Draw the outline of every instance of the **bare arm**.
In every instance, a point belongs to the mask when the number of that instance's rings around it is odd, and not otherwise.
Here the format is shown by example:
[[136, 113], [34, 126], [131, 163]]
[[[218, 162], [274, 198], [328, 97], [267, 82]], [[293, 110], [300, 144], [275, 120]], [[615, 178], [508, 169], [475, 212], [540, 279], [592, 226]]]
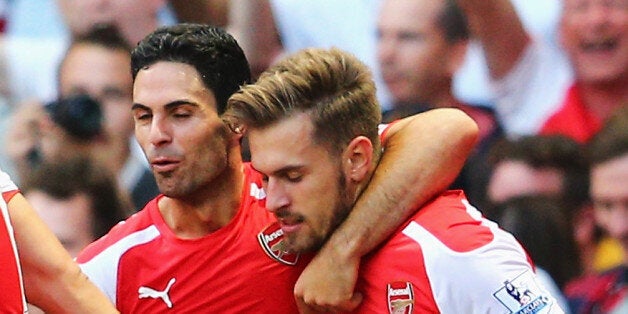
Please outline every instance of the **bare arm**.
[[[372, 179], [349, 216], [333, 234], [302, 274], [295, 287], [295, 295], [302, 311], [307, 312], [313, 308], [320, 310], [332, 307], [342, 310], [351, 310], [361, 302], [361, 296], [353, 294], [360, 258], [382, 242], [422, 205], [444, 190], [453, 182], [476, 143], [478, 130], [474, 121], [460, 110], [449, 108], [433, 110], [403, 119], [392, 126], [385, 144], [385, 151]], [[305, 304], [313, 306], [308, 308]]]
[[516, 64], [524, 52], [526, 47], [530, 43], [530, 38], [523, 25], [512, 4], [509, 0], [457, 0], [458, 4], [465, 14], [467, 18], [470, 29], [473, 36], [479, 39], [482, 45], [485, 55], [490, 74], [493, 79], [500, 79], [510, 71]]
[[276, 27], [269, 0], [231, 0], [228, 31], [237, 39], [243, 50], [250, 64], [254, 79], [266, 69], [278, 58], [283, 54], [283, 48], [278, 31]]
[[119, 313], [99, 289], [90, 282], [54, 235], [39, 217], [21, 194], [16, 194], [8, 204], [9, 214], [15, 233], [15, 238], [19, 253], [22, 269], [26, 296], [29, 302], [34, 304], [50, 313]]

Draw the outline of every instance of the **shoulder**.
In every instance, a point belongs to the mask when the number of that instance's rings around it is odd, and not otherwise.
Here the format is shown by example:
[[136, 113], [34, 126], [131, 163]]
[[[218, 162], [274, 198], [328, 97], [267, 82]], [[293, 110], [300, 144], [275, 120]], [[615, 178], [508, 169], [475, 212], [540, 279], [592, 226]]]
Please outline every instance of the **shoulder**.
[[[148, 203], [144, 209], [134, 214], [126, 220], [119, 223], [115, 226], [104, 236], [89, 245], [77, 256], [77, 263], [85, 263], [102, 254], [106, 251], [120, 251], [119, 255], [123, 254], [124, 247], [130, 247], [142, 243], [157, 236], [159, 233], [151, 217], [151, 211], [157, 211], [157, 199], [153, 199]], [[120, 244], [124, 241], [124, 245]]]
[[151, 200], [144, 209], [112, 228], [109, 233], [86, 247], [77, 257], [76, 260], [82, 271], [98, 288], [102, 290], [113, 303], [116, 304], [116, 294], [118, 283], [118, 276], [119, 266], [124, 255], [132, 249], [139, 247], [158, 238], [160, 234], [158, 228], [152, 222], [150, 209], [156, 210], [156, 200]]
[[[457, 252], [466, 252], [471, 251], [488, 244], [493, 241], [495, 235], [494, 230], [496, 227], [493, 223], [483, 218], [480, 212], [469, 203], [461, 190], [452, 190], [444, 193], [427, 204], [416, 213], [412, 220], [416, 226], [422, 230], [421, 237], [428, 236], [440, 242], [450, 250]], [[418, 231], [413, 228], [406, 228], [403, 233], [407, 235], [419, 236]]]

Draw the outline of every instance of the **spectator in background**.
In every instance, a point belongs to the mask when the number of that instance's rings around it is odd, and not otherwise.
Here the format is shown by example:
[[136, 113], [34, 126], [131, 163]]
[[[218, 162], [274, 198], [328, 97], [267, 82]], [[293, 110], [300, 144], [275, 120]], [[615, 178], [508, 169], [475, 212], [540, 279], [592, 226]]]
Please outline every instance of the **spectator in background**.
[[96, 99], [101, 105], [103, 116], [103, 145], [97, 145], [95, 159], [115, 173], [120, 185], [131, 197], [135, 209], [139, 210], [151, 199], [158, 194], [158, 188], [135, 139], [133, 132], [134, 128], [133, 121], [128, 108], [132, 101], [132, 78], [129, 70], [130, 64], [130, 52], [132, 48], [113, 25], [98, 25], [89, 32], [75, 39], [66, 53], [59, 67], [58, 79], [59, 95], [63, 98], [78, 94], [85, 93]]
[[375, 45], [375, 23], [380, 1], [347, 0], [343, 1], [320, 1], [316, 0], [298, 1], [281, 1], [263, 0], [259, 1], [239, 0], [231, 0], [229, 23], [228, 29], [241, 44], [248, 58], [254, 78], [285, 54], [309, 47], [337, 47], [353, 53], [372, 69], [378, 90], [378, 98], [384, 109], [390, 107], [390, 98], [382, 79], [377, 65]]
[[491, 109], [477, 104], [471, 105], [457, 99], [453, 90], [453, 77], [463, 63], [466, 54], [469, 38], [466, 20], [453, 0], [383, 0], [377, 21], [377, 57], [384, 81], [393, 99], [392, 108], [384, 112], [383, 121], [388, 122], [433, 108], [453, 107], [460, 109], [469, 115], [478, 125], [480, 131], [479, 143], [452, 187], [464, 189], [473, 205], [478, 202], [488, 179], [489, 169], [486, 162], [487, 149], [501, 136], [501, 128]]
[[558, 300], [562, 308], [567, 311], [569, 308], [562, 291], [568, 281], [581, 274], [579, 252], [574, 238], [569, 214], [561, 201], [551, 196], [529, 194], [511, 198], [499, 205], [497, 221], [500, 227], [514, 235], [530, 255], [537, 269], [537, 273], [546, 272], [540, 277], [546, 286]]
[[521, 137], [515, 140], [502, 140], [491, 149], [489, 161], [493, 170], [487, 187], [486, 198], [486, 216], [496, 219], [501, 215], [495, 208], [512, 198], [527, 195], [543, 195], [557, 197], [568, 212], [574, 233], [574, 237], [579, 247], [583, 271], [587, 273], [610, 267], [621, 261], [618, 244], [602, 236], [593, 219], [593, 212], [588, 195], [588, 169], [582, 148], [575, 140], [561, 135], [546, 136], [538, 135]]
[[581, 146], [571, 138], [559, 135], [548, 136], [538, 135], [531, 135], [513, 139], [502, 139], [491, 148], [488, 161], [492, 169], [492, 173], [487, 186], [486, 194], [488, 203], [493, 204], [498, 204], [510, 198], [527, 194], [557, 195], [569, 207], [581, 207], [588, 204], [588, 168]]
[[[580, 142], [586, 142], [601, 127], [602, 123], [612, 112], [628, 103], [628, 4], [626, 0], [564, 0], [560, 20], [560, 41], [570, 64], [553, 60], [543, 42], [531, 37], [525, 30], [512, 5], [508, 0], [456, 0], [467, 14], [472, 31], [482, 43], [491, 77], [495, 84], [497, 93], [496, 108], [501, 120], [509, 134], [527, 134], [540, 132], [544, 134], [565, 134]], [[573, 71], [573, 79], [563, 75], [567, 70]]]
[[116, 224], [126, 218], [131, 212], [132, 207], [128, 200], [123, 198], [114, 177], [106, 168], [94, 163], [90, 159], [77, 158], [66, 161], [44, 162], [23, 181], [23, 194], [39, 215], [61, 242], [72, 257], [76, 257], [81, 250], [90, 243], [104, 235]]
[[25, 177], [44, 160], [63, 160], [78, 156], [93, 159], [94, 147], [99, 142], [103, 132], [102, 112], [100, 104], [90, 96], [81, 93], [77, 95], [49, 103], [44, 106], [36, 104], [21, 108], [11, 116], [10, 128], [6, 135], [11, 139], [6, 145], [6, 149], [13, 162], [17, 166], [19, 177]]
[[[242, 44], [256, 76], [286, 52], [291, 53], [303, 48], [314, 47], [337, 47], [353, 53], [369, 66], [374, 73], [378, 90], [378, 97], [384, 109], [390, 109], [391, 100], [381, 77], [376, 57], [376, 21], [382, 0], [367, 1], [357, 0], [333, 1], [303, 0], [262, 0], [258, 1], [238, 0], [231, 0], [231, 7], [232, 14], [229, 21], [231, 30]], [[489, 89], [486, 65], [483, 61], [482, 52], [478, 45], [474, 43], [465, 58], [461, 70], [455, 75], [454, 88], [457, 98], [470, 103], [492, 104], [493, 94]], [[540, 36], [549, 43], [552, 48], [556, 44], [554, 35], [558, 9], [561, 0], [515, 0], [518, 12], [523, 18], [529, 31]]]
[[591, 141], [588, 147], [588, 151], [590, 166], [590, 193], [593, 201], [595, 213], [595, 221], [614, 239], [620, 243], [624, 259], [620, 265], [612, 269], [593, 275], [588, 275], [573, 281], [565, 288], [565, 293], [569, 300], [574, 313], [628, 313], [628, 106], [620, 110], [606, 122], [602, 129]]
[[[162, 19], [159, 13], [165, 0], [50, 0], [44, 1], [18, 0], [10, 4], [8, 19], [14, 23], [10, 22], [5, 36], [0, 37], [0, 74], [3, 78], [0, 82], [0, 107], [3, 112], [2, 120], [0, 120], [0, 143], [7, 143], [14, 140], [1, 131], [10, 129], [6, 120], [19, 107], [30, 105], [42, 105], [58, 99], [57, 73], [60, 62], [75, 36], [85, 35], [95, 24], [112, 24], [118, 27], [127, 41], [134, 44], [143, 36], [164, 23], [173, 23], [168, 19]], [[0, 165], [13, 176], [14, 180], [19, 181], [18, 171], [7, 155], [7, 151], [0, 151]], [[41, 25], [46, 25], [40, 29], [43, 33], [38, 36], [26, 31], [21, 31], [17, 28]], [[45, 13], [52, 13], [51, 17]], [[22, 21], [25, 17], [29, 21]]]
[[[23, 32], [15, 35], [10, 35], [4, 39], [1, 48], [4, 53], [4, 64], [7, 68], [7, 74], [10, 84], [11, 93], [8, 98], [14, 103], [19, 104], [27, 100], [35, 99], [41, 102], [48, 102], [57, 98], [56, 72], [59, 64], [68, 46], [74, 38], [85, 34], [96, 24], [111, 24], [117, 27], [128, 42], [134, 45], [144, 36], [163, 23], [159, 18], [159, 11], [163, 6], [166, 0], [84, 0], [80, 1], [72, 0], [57, 0], [49, 5], [52, 12], [57, 12], [61, 15], [59, 32], [48, 36], [30, 37]], [[32, 15], [32, 9], [26, 11]], [[23, 0], [19, 2], [29, 2]]]
[[[86, 134], [83, 140], [68, 138], [63, 130], [57, 130], [52, 126], [43, 122], [37, 124], [37, 119], [46, 118], [46, 115], [29, 117], [28, 113], [41, 107], [35, 104], [35, 108], [20, 108], [27, 113], [19, 113], [11, 132], [29, 133], [23, 128], [32, 129], [32, 123], [25, 123], [22, 119], [35, 119], [35, 126], [40, 125], [43, 130], [33, 130], [36, 134], [28, 136], [10, 136], [15, 140], [7, 147], [14, 148], [17, 144], [22, 146], [9, 151], [22, 173], [30, 171], [35, 161], [26, 159], [32, 157], [33, 153], [41, 155], [41, 158], [63, 158], [80, 150], [76, 148], [66, 149], [69, 143], [80, 142], [83, 150], [98, 163], [106, 167], [115, 174], [120, 185], [131, 198], [136, 209], [140, 209], [151, 199], [158, 194], [158, 189], [152, 173], [150, 172], [133, 136], [133, 121], [128, 108], [132, 102], [132, 80], [129, 69], [131, 48], [113, 25], [97, 25], [89, 32], [75, 38], [65, 55], [58, 70], [59, 95], [63, 101], [80, 94], [87, 94], [99, 103], [102, 114], [102, 132], [97, 136], [90, 137]], [[85, 104], [76, 103], [77, 111], [81, 106], [83, 111], [87, 111]], [[18, 141], [29, 141], [31, 146]]]

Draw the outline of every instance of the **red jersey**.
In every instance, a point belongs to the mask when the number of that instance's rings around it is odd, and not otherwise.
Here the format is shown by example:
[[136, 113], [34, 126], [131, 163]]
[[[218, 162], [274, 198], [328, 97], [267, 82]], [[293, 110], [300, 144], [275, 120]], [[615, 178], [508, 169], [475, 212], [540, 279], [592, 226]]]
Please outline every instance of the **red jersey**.
[[538, 284], [532, 265], [525, 251], [512, 235], [501, 229], [494, 223], [483, 218], [479, 212], [467, 202], [462, 191], [447, 191], [423, 207], [383, 245], [364, 259], [361, 266], [357, 290], [363, 293], [364, 299], [356, 313], [556, 313], [563, 313], [552, 296]]
[[577, 85], [573, 84], [568, 90], [564, 101], [561, 105], [558, 111], [551, 115], [549, 119], [544, 123], [539, 134], [562, 134], [574, 139], [581, 143], [585, 143], [602, 128], [602, 121], [596, 117], [587, 109], [582, 100]]
[[161, 195], [148, 203], [145, 208], [114, 228], [105, 236], [89, 246], [76, 258], [84, 272], [112, 301], [121, 313], [297, 313], [293, 293], [294, 285], [307, 262], [302, 256], [284, 253], [281, 249], [282, 231], [275, 222], [274, 216], [264, 208], [265, 193], [261, 188], [261, 175], [252, 170], [249, 164], [245, 164], [245, 186], [238, 212], [229, 224], [203, 238], [190, 240], [178, 238], [165, 223], [157, 205]]
[[2, 271], [2, 276], [0, 276], [0, 313], [26, 313], [27, 311], [19, 259], [13, 231], [8, 211], [7, 204], [11, 198], [17, 191], [4, 192], [0, 201], [0, 267]]

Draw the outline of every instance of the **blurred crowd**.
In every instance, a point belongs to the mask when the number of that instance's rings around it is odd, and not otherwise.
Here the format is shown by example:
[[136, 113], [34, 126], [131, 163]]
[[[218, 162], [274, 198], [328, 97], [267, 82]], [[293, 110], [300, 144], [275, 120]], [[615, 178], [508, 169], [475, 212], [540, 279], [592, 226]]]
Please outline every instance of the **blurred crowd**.
[[25, 195], [73, 255], [120, 220], [140, 209], [159, 192], [151, 172], [133, 136], [130, 50], [139, 40], [159, 26], [183, 22], [198, 22], [221, 26], [234, 35], [243, 48], [255, 76], [286, 54], [308, 47], [336, 47], [352, 52], [368, 65], [374, 73], [385, 123], [433, 108], [454, 107], [465, 111], [480, 127], [480, 140], [452, 188], [464, 190], [470, 200], [483, 214], [514, 234], [528, 251], [546, 282], [570, 313], [628, 313], [628, 16], [628, 0], [170, 0], [0, 0], [0, 167], [21, 183]]

